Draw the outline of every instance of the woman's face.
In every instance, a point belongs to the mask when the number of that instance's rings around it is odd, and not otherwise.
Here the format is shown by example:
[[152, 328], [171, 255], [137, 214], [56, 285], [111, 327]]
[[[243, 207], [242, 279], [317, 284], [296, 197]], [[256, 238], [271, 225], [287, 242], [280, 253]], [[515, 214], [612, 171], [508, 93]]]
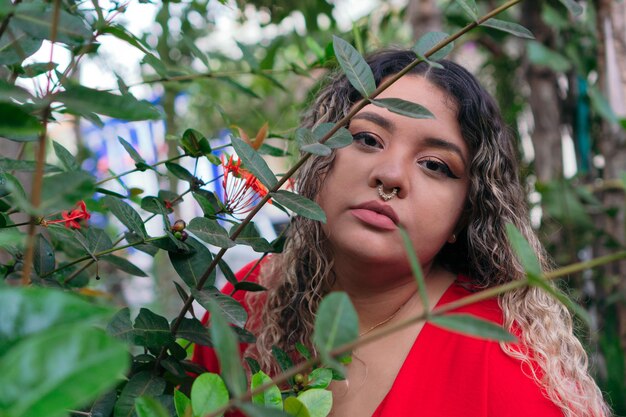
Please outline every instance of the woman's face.
[[[337, 151], [331, 168], [316, 200], [327, 213], [327, 222], [323, 228], [328, 237], [336, 260], [356, 261], [362, 264], [383, 264], [408, 267], [405, 252], [398, 229], [399, 224], [408, 231], [422, 266], [427, 268], [441, 248], [456, 230], [466, 201], [469, 181], [468, 175], [470, 155], [456, 118], [456, 103], [437, 87], [421, 76], [412, 75], [403, 77], [382, 93], [378, 98], [399, 98], [420, 104], [430, 110], [436, 118], [430, 119], [416, 119], [400, 115], [371, 104], [365, 107], [351, 120], [349, 129], [354, 137], [353, 144]], [[385, 193], [391, 193], [393, 188], [399, 189], [396, 197], [384, 202], [376, 188], [383, 183]]]

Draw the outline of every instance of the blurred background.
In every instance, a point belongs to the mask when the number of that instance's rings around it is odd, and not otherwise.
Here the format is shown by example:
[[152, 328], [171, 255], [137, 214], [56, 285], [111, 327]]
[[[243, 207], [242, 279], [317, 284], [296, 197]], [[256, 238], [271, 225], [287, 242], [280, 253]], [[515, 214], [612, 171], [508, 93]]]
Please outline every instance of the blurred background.
[[[332, 35], [349, 40], [362, 53], [389, 46], [411, 47], [423, 34], [433, 31], [452, 33], [467, 24], [467, 15], [457, 2], [433, 0], [388, 1], [368, 0], [258, 0], [244, 1], [189, 0], [110, 2], [110, 7], [124, 7], [116, 23], [143, 42], [134, 47], [113, 35], [103, 36], [97, 54], [91, 54], [82, 61], [77, 76], [82, 84], [93, 88], [129, 91], [163, 107], [165, 120], [127, 123], [114, 119], [62, 118], [51, 128], [50, 137], [67, 147], [81, 161], [83, 168], [102, 178], [132, 169], [135, 164], [116, 138], [124, 137], [150, 164], [177, 155], [178, 151], [168, 140], [193, 127], [210, 139], [214, 148], [225, 142], [230, 131], [254, 137], [264, 123], [269, 123], [268, 159], [275, 172], [284, 172], [294, 157], [289, 157], [294, 130], [308, 101], [333, 63]], [[575, 1], [584, 11], [575, 17], [557, 0], [527, 0], [498, 18], [522, 24], [535, 35], [533, 41], [481, 26], [457, 41], [449, 57], [474, 72], [498, 100], [509, 126], [516, 133], [533, 223], [557, 265], [567, 265], [626, 249], [626, 2], [614, 0]], [[591, 327], [579, 323], [577, 331], [590, 353], [593, 370], [617, 415], [626, 415], [626, 261], [622, 261], [571, 275], [558, 284], [592, 315]], [[108, 271], [107, 290], [118, 294], [120, 303], [150, 306], [172, 316], [181, 304], [170, 281], [176, 276], [164, 254], [153, 258], [135, 250], [129, 255], [150, 277], [133, 277], [116, 270]], [[148, 171], [126, 176], [110, 189], [149, 195], [161, 189], [159, 178]], [[257, 229], [269, 240], [275, 239], [288, 217], [269, 206], [256, 221]], [[206, 182], [220, 178], [219, 168], [209, 164], [186, 167]], [[245, 251], [229, 252], [228, 261], [234, 269], [259, 255]], [[183, 219], [202, 214], [192, 200], [176, 207], [176, 216]], [[22, 152], [21, 143], [2, 141], [1, 156], [14, 157]], [[51, 58], [47, 40], [28, 60], [38, 62]], [[61, 72], [70, 62], [62, 47], [52, 51]], [[18, 80], [21, 85], [34, 90], [46, 80], [40, 77]], [[496, 8], [501, 2], [489, 0], [477, 2], [481, 13]], [[175, 180], [166, 184], [173, 193], [182, 190]], [[0, 43], [0, 61], [6, 52]], [[93, 219], [104, 226], [108, 219]]]

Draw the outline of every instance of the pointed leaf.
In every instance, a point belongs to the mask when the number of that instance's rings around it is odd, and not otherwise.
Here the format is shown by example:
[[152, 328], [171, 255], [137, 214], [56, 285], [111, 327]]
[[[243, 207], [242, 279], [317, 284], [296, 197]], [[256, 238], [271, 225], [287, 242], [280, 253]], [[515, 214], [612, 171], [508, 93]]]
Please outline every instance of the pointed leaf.
[[[293, 417], [293, 414], [289, 414], [275, 408], [262, 407], [262, 406], [252, 403], [241, 403], [237, 404], [237, 408], [245, 413], [246, 416], [251, 417]], [[306, 415], [302, 414], [297, 417], [306, 417]], [[295, 401], [295, 397], [289, 397], [287, 398], [293, 398]]]
[[118, 140], [119, 142], [124, 148], [131, 157], [135, 163], [145, 163], [145, 161], [138, 153], [131, 144], [124, 139], [122, 137], [118, 136]]
[[94, 227], [87, 228], [85, 233], [85, 237], [87, 241], [87, 247], [91, 253], [96, 253], [110, 249], [114, 246], [109, 236], [101, 229]]
[[295, 397], [287, 397], [284, 402], [284, 411], [290, 415], [294, 417], [311, 417], [309, 411], [305, 405], [300, 400]]
[[150, 120], [155, 120], [163, 118], [160, 110], [145, 100], [138, 100], [130, 94], [118, 95], [78, 85], [70, 85], [62, 92], [57, 94], [53, 100], [63, 102], [68, 108], [78, 109], [129, 121]]
[[358, 336], [358, 316], [347, 294], [343, 292], [333, 292], [326, 296], [320, 304], [315, 322], [314, 329], [313, 341], [320, 354], [329, 358], [330, 351], [337, 347], [354, 341]]
[[130, 317], [130, 311], [127, 307], [122, 309], [117, 313], [115, 315], [108, 324], [106, 329], [107, 333], [116, 338], [123, 341], [128, 343], [132, 343], [134, 338], [134, 331]]
[[174, 395], [174, 402], [176, 413], [178, 417], [192, 417], [191, 400], [183, 393], [179, 390], [175, 388]]
[[204, 373], [197, 377], [192, 386], [191, 391], [191, 403], [194, 416], [203, 416], [209, 414], [226, 405], [229, 400], [229, 394], [225, 384], [220, 375], [212, 373]]
[[[274, 384], [262, 392], [252, 396], [252, 402], [259, 405], [271, 408], [283, 409], [283, 402], [280, 389]], [[260, 371], [251, 376], [251, 390], [255, 390], [261, 386], [272, 382], [272, 380], [268, 375], [261, 371]]]
[[242, 282], [237, 282], [234, 286], [236, 290], [241, 291], [256, 292], [265, 291], [268, 289], [257, 283], [245, 281], [240, 281]]
[[117, 198], [109, 196], [104, 196], [102, 199], [103, 204], [108, 207], [116, 218], [122, 222], [128, 229], [143, 239], [147, 238], [147, 234], [144, 223], [139, 214], [129, 205], [123, 201]]
[[535, 39], [534, 35], [526, 28], [518, 24], [493, 18], [491, 18], [481, 24], [481, 26], [485, 26], [505, 32], [512, 34], [521, 38], [530, 39]]
[[27, 90], [23, 88], [7, 82], [0, 78], [0, 102], [9, 103], [13, 103], [13, 99], [20, 102], [25, 102], [33, 99], [33, 97]]
[[327, 156], [331, 154], [332, 152], [331, 148], [327, 146], [324, 144], [319, 143], [315, 143], [313, 144], [305, 145], [300, 148], [301, 151], [321, 156]]
[[101, 261], [104, 261], [110, 264], [127, 273], [136, 276], [145, 277], [149, 276], [144, 271], [131, 262], [126, 259], [119, 256], [113, 255], [105, 255], [100, 258]]
[[165, 389], [166, 383], [164, 379], [154, 375], [148, 371], [144, 371], [134, 375], [124, 387], [116, 404], [114, 410], [114, 417], [130, 417], [134, 415], [136, 399], [144, 395], [157, 396], [161, 395]]
[[118, 380], [128, 369], [128, 354], [126, 346], [108, 335], [102, 330], [87, 324], [77, 324], [48, 330], [29, 337], [16, 344], [4, 355], [0, 358], [0, 382], [3, 387], [0, 391], [0, 414], [9, 417], [29, 417], [66, 415], [66, 410], [82, 407], [114, 386]]
[[333, 134], [324, 144], [330, 148], [335, 149], [344, 147], [348, 146], [353, 143], [353, 138], [351, 134], [347, 128], [341, 127], [338, 131]]
[[215, 77], [215, 79], [222, 81], [234, 88], [245, 94], [257, 99], [261, 99], [261, 97], [252, 90], [231, 78], [229, 77], [225, 77], [221, 76], [223, 77]]
[[242, 160], [246, 168], [268, 188], [274, 187], [277, 183], [277, 179], [263, 158], [249, 145], [241, 139], [232, 137], [231, 142], [237, 154]]
[[[7, 171], [17, 171], [34, 172], [36, 168], [36, 161], [18, 160], [13, 159], [0, 157], [0, 170]], [[44, 166], [44, 173], [50, 173], [59, 172], [62, 170], [54, 165], [46, 164]]]
[[416, 254], [416, 251], [407, 232], [404, 228], [400, 227], [399, 229], [408, 258], [411, 266], [412, 272], [417, 284], [419, 294], [425, 311], [429, 311], [429, 301], [426, 289], [425, 281], [419, 261]]
[[102, 34], [109, 34], [116, 37], [121, 40], [133, 46], [141, 51], [145, 53], [149, 53], [149, 46], [145, 45], [141, 39], [136, 37], [122, 26], [115, 24], [109, 24], [98, 30]]
[[279, 190], [271, 194], [273, 199], [297, 214], [310, 219], [320, 221], [324, 223], [326, 222], [326, 215], [321, 207], [317, 203], [302, 196], [285, 190]]
[[5, 36], [0, 37], [0, 65], [18, 64], [23, 62], [25, 58], [30, 56], [39, 50], [44, 40], [35, 38], [16, 27], [11, 27], [13, 37]]
[[79, 171], [80, 167], [78, 163], [72, 154], [64, 147], [57, 142], [53, 140], [53, 145], [55, 153], [57, 157], [61, 162], [65, 168], [66, 171]]
[[[416, 42], [412, 49], [420, 57], [425, 57], [429, 50], [449, 36], [447, 33], [433, 31], [425, 34]], [[429, 59], [437, 61], [446, 57], [451, 52], [454, 47], [454, 43], [450, 43], [427, 57]]]
[[333, 48], [337, 59], [343, 71], [352, 85], [363, 97], [367, 97], [373, 93], [376, 88], [375, 79], [370, 67], [365, 60], [353, 46], [344, 40], [336, 36], [333, 36]]
[[230, 238], [228, 232], [223, 228], [214, 220], [201, 217], [196, 217], [190, 221], [187, 227], [187, 230], [195, 235], [204, 242], [223, 248], [229, 248], [234, 246], [235, 244]]
[[201, 322], [197, 319], [189, 318], [183, 318], [177, 332], [176, 336], [203, 346], [211, 346], [212, 344], [208, 329], [203, 326]]
[[193, 174], [192, 174], [186, 169], [180, 165], [172, 162], [166, 162], [165, 165], [168, 170], [175, 176], [178, 178], [188, 182], [192, 184], [194, 183], [196, 179]]
[[26, 112], [20, 107], [14, 104], [0, 102], [0, 113], [3, 116], [0, 120], [0, 136], [4, 137], [10, 140], [18, 142], [25, 142], [36, 141], [43, 130], [41, 124], [37, 118]]
[[534, 251], [528, 242], [517, 228], [512, 223], [506, 223], [506, 229], [507, 235], [510, 243], [525, 271], [529, 276], [538, 277], [542, 276], [542, 271], [541, 266]]
[[[168, 252], [169, 258], [175, 270], [184, 282], [191, 288], [197, 288], [200, 279], [207, 269], [213, 258], [211, 252], [200, 242], [192, 237], [190, 237], [184, 242], [195, 250], [189, 253]], [[205, 286], [213, 286], [215, 281], [215, 273], [206, 281]]]
[[376, 99], [371, 101], [374, 105], [385, 108], [392, 112], [417, 119], [427, 119], [434, 118], [434, 115], [427, 109], [419, 104], [396, 98], [384, 98], [382, 99]]
[[233, 324], [238, 327], [242, 328], [244, 327], [248, 317], [246, 310], [241, 305], [241, 304], [231, 297], [222, 293], [214, 287], [210, 287], [202, 290], [191, 289], [192, 294], [199, 304], [208, 310], [214, 305], [214, 307], [220, 309], [222, 317], [228, 322]]
[[429, 322], [440, 327], [470, 336], [491, 340], [510, 342], [517, 342], [516, 337], [511, 334], [499, 325], [489, 321], [484, 320], [468, 314], [447, 314], [442, 316], [435, 316], [430, 318]]
[[[236, 243], [246, 245], [252, 247], [254, 251], [262, 253], [267, 252], [273, 252], [273, 246], [265, 239], [261, 237], [258, 231], [253, 223], [248, 223], [237, 237], [236, 239]], [[234, 225], [231, 229], [230, 234], [232, 235], [235, 230], [240, 226], [238, 225]]]
[[317, 368], [310, 373], [309, 377], [309, 381], [307, 385], [308, 387], [313, 388], [325, 389], [331, 384], [333, 375], [332, 370], [325, 368]]
[[145, 346], [151, 348], [158, 349], [169, 344], [174, 342], [174, 336], [171, 334], [168, 322], [164, 317], [160, 316], [145, 308], [141, 308], [139, 313], [135, 321], [134, 326], [135, 343], [140, 346]]
[[478, 19], [478, 9], [476, 5], [475, 0], [456, 0], [456, 1], [465, 12], [475, 21]]
[[556, 287], [552, 285], [547, 281], [538, 277], [528, 277], [531, 284], [544, 290], [554, 298], [565, 306], [572, 313], [576, 315], [585, 322], [587, 326], [591, 327], [593, 322], [589, 313], [585, 308], [581, 306]]
[[298, 400], [304, 404], [309, 411], [311, 417], [325, 417], [330, 413], [333, 403], [332, 394], [330, 391], [322, 389], [309, 389], [297, 395]]
[[33, 262], [35, 270], [39, 276], [48, 275], [55, 269], [55, 253], [53, 247], [43, 235], [39, 234], [36, 237], [34, 251], [34, 257]]
[[[13, 18], [17, 26], [22, 30], [35, 38], [42, 39], [50, 39], [51, 34], [54, 10], [51, 6], [44, 3], [35, 2], [21, 3], [16, 7]], [[92, 34], [91, 30], [80, 17], [69, 13], [62, 9], [58, 10], [58, 24], [56, 30], [56, 40], [70, 45], [74, 45], [90, 38]]]
[[[246, 390], [247, 380], [239, 355], [239, 345], [237, 337], [229, 325], [222, 313], [222, 309], [213, 299], [209, 299], [208, 305], [211, 316], [210, 319], [210, 332], [213, 345], [219, 361], [221, 373], [231, 393], [236, 396], [243, 394]], [[192, 395], [192, 405], [194, 400]]]
[[170, 417], [169, 413], [160, 402], [153, 398], [149, 396], [142, 396], [137, 399], [135, 404], [136, 412], [138, 417]]
[[581, 4], [580, 4], [575, 0], [560, 0], [560, 1], [569, 11], [571, 13], [576, 16], [578, 16], [582, 14], [583, 10], [583, 8]]

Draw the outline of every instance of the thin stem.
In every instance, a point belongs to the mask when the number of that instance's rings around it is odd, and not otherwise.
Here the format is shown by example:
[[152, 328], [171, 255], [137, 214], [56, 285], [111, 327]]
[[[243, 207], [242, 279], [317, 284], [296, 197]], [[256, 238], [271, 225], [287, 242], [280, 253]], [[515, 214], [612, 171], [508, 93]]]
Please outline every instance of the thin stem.
[[[131, 170], [106, 178], [95, 183], [95, 186], [98, 186], [102, 184], [111, 180], [118, 179], [122, 177], [131, 173], [139, 171], [139, 170], [140, 169], [136, 168]], [[189, 155], [185, 154], [180, 155], [170, 158], [169, 159], [157, 162], [153, 165], [152, 164], [153, 167], [180, 159]]]
[[[398, 73], [391, 76], [384, 82], [366, 99], [362, 99], [353, 106], [351, 111], [339, 121], [320, 139], [320, 143], [324, 143], [334, 135], [339, 129], [347, 124], [353, 116], [368, 104], [370, 100], [374, 98], [423, 60], [419, 58], [409, 64]], [[286, 181], [307, 161], [311, 154], [306, 154], [297, 161], [291, 169], [277, 182], [250, 212], [237, 228], [232, 232], [230, 237], [234, 242], [267, 201], [271, 198], [271, 194], [281, 188]], [[430, 49], [424, 55], [428, 57], [460, 37], [479, 24], [522, 1], [520, 0], [510, 0], [510, 1], [488, 13], [477, 21], [469, 24], [458, 32], [445, 38]], [[211, 263], [196, 285], [196, 289], [201, 289], [228, 249], [222, 248], [216, 255]], [[172, 334], [175, 335], [187, 312], [191, 307], [195, 297], [190, 295], [170, 329]], [[159, 362], [165, 357], [166, 350], [164, 347], [157, 358], [154, 370], [158, 369]]]
[[[340, 346], [330, 351], [329, 354], [334, 357], [350, 352], [356, 348], [387, 336], [421, 321], [425, 321], [432, 317], [440, 316], [446, 313], [481, 301], [490, 299], [509, 291], [529, 285], [529, 280], [525, 278], [507, 283], [478, 292], [436, 308], [429, 312], [424, 312], [409, 318], [401, 322], [377, 329], [368, 334], [353, 341]], [[304, 371], [321, 362], [320, 358], [316, 357], [292, 367], [271, 381], [230, 400], [228, 404], [204, 417], [216, 417], [240, 402], [250, 400], [253, 396], [262, 392], [274, 385], [280, 385], [296, 374]], [[577, 272], [623, 259], [626, 259], [626, 250], [614, 254], [566, 266], [544, 274], [541, 278], [548, 281]]]
[[26, 225], [30, 225], [31, 223], [32, 222], [28, 221], [26, 222], [25, 222], [13, 224], [2, 226], [0, 226], [0, 229], [4, 229], [9, 228], [22, 226]]
[[[2, 36], [6, 30], [10, 21], [14, 14], [13, 13], [9, 13], [2, 22], [0, 26], [0, 38], [1, 40]], [[23, 0], [16, 0], [13, 2], [13, 6], [17, 6]]]

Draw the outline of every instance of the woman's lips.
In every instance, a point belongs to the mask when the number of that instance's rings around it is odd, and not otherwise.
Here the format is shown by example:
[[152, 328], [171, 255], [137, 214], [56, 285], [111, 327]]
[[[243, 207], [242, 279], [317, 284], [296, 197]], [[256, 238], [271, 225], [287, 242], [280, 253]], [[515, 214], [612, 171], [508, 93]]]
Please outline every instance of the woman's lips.
[[350, 209], [351, 214], [362, 222], [374, 227], [385, 230], [396, 230], [398, 221], [398, 217], [393, 209], [389, 205], [385, 205], [375, 201], [371, 201], [357, 206]]

